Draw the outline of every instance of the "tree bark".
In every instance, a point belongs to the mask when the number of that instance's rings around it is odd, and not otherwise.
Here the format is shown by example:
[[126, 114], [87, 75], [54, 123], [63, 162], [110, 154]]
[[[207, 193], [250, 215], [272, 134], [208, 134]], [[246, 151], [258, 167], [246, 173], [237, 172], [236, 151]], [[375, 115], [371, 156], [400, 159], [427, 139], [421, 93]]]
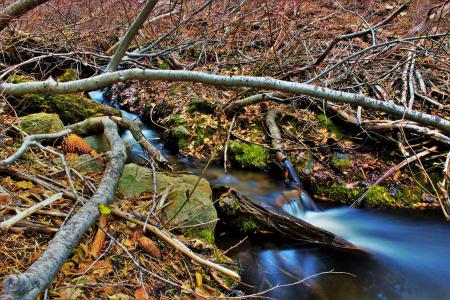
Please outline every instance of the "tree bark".
[[149, 80], [154, 81], [158, 80], [175, 81], [196, 82], [218, 86], [228, 86], [249, 87], [263, 89], [270, 89], [300, 95], [306, 95], [338, 103], [346, 103], [354, 105], [358, 105], [366, 108], [385, 112], [426, 125], [450, 132], [450, 121], [444, 119], [436, 116], [412, 110], [408, 110], [401, 106], [367, 97], [361, 94], [357, 94], [333, 90], [328, 88], [316, 86], [304, 83], [298, 83], [275, 79], [268, 77], [238, 76], [229, 76], [215, 75], [201, 72], [174, 70], [162, 70], [128, 69], [128, 70], [106, 73], [85, 79], [62, 83], [53, 81], [31, 82], [14, 84], [12, 83], [0, 83], [0, 91], [4, 94], [18, 96], [30, 93], [55, 94], [79, 92], [89, 90], [94, 90], [111, 85], [120, 81], [135, 79], [136, 80]]
[[126, 158], [125, 147], [117, 131], [117, 126], [113, 121], [106, 117], [100, 118], [92, 118], [68, 127], [74, 132], [78, 134], [82, 134], [86, 132], [97, 131], [103, 127], [103, 131], [111, 146], [111, 156], [106, 168], [102, 181], [100, 183], [96, 192], [86, 204], [60, 229], [39, 259], [26, 271], [18, 275], [12, 275], [6, 276], [3, 282], [3, 289], [0, 295], [0, 299], [4, 300], [9, 299], [23, 299], [21, 300], [35, 299], [41, 291], [49, 285], [57, 274], [63, 263], [69, 256], [73, 248], [80, 240], [83, 235], [87, 230], [95, 221], [99, 214], [98, 207], [99, 204], [108, 204], [113, 200], [116, 185], [121, 175]]
[[357, 249], [357, 247], [332, 233], [312, 225], [302, 220], [285, 213], [284, 211], [262, 205], [240, 194], [234, 190], [226, 187], [217, 187], [214, 192], [220, 194], [219, 199], [215, 202], [222, 221], [232, 223], [240, 218], [244, 218], [254, 223], [256, 228], [255, 232], [272, 234], [276, 236], [282, 236], [292, 241], [304, 241], [312, 243], [328, 245], [334, 247]]
[[44, 3], [48, 2], [48, 0], [19, 0], [10, 5], [4, 9], [0, 13], [0, 32], [9, 25], [12, 20], [19, 17], [38, 6]]

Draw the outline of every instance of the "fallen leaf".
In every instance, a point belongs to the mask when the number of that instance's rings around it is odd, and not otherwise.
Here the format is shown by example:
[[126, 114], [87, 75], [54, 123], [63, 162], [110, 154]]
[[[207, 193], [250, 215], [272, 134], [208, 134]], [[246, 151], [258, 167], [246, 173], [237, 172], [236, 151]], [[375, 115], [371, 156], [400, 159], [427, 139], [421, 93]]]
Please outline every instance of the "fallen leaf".
[[195, 276], [196, 282], [197, 287], [201, 287], [203, 283], [203, 278], [202, 274], [198, 273], [200, 272], [195, 272]]
[[33, 183], [30, 181], [20, 181], [15, 183], [16, 187], [20, 189], [29, 189], [33, 188]]
[[110, 296], [108, 296], [108, 299], [113, 300], [133, 300], [133, 297], [127, 295], [123, 293], [118, 293]]
[[82, 290], [78, 288], [67, 288], [60, 291], [60, 299], [63, 300], [75, 300], [81, 298], [82, 292]]

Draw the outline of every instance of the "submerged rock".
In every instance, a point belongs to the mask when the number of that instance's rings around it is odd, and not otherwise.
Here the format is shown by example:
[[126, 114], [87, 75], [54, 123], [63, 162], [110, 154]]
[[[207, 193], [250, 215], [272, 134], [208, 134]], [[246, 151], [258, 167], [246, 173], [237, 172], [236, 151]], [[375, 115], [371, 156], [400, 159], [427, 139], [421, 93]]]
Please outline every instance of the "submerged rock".
[[24, 131], [29, 134], [39, 134], [52, 133], [60, 131], [64, 129], [64, 125], [63, 123], [57, 114], [41, 113], [37, 113], [35, 114], [31, 114], [23, 117], [20, 121], [20, 128]]
[[[157, 188], [159, 193], [166, 189], [169, 184], [173, 185], [166, 203], [170, 204], [165, 207], [162, 213], [162, 219], [167, 222], [170, 226], [179, 228], [181, 232], [189, 236], [200, 237], [212, 242], [214, 238], [214, 232], [217, 220], [217, 213], [213, 205], [211, 188], [208, 182], [204, 179], [199, 180], [199, 176], [191, 175], [169, 176], [162, 173], [157, 173]], [[123, 197], [128, 198], [137, 197], [144, 192], [154, 192], [153, 187], [153, 175], [150, 169], [133, 164], [127, 164], [119, 181], [117, 191], [121, 193]], [[194, 186], [198, 183], [194, 191]]]

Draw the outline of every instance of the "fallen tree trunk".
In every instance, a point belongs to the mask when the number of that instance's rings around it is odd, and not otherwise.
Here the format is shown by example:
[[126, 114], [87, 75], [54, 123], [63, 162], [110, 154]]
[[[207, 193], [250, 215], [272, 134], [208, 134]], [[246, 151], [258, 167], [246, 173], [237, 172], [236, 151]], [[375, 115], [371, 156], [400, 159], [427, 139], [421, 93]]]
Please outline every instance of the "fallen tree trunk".
[[241, 227], [244, 223], [247, 228], [254, 232], [261, 233], [268, 233], [288, 239], [292, 241], [300, 241], [317, 244], [321, 244], [335, 247], [357, 249], [355, 246], [341, 238], [327, 231], [314, 226], [300, 219], [294, 217], [281, 210], [262, 205], [240, 194], [231, 188], [223, 187], [216, 187], [213, 192], [218, 195], [216, 203], [216, 207], [222, 221], [231, 223], [232, 226]]
[[97, 131], [102, 129], [111, 146], [111, 155], [104, 174], [95, 194], [89, 200], [64, 226], [62, 226], [39, 259], [26, 271], [18, 275], [7, 275], [3, 281], [3, 289], [0, 295], [0, 299], [35, 299], [42, 290], [49, 285], [57, 274], [63, 263], [69, 256], [73, 248], [79, 241], [86, 231], [95, 221], [99, 215], [98, 204], [108, 204], [113, 200], [116, 185], [121, 174], [126, 158], [125, 146], [118, 133], [117, 126], [113, 121], [106, 117], [92, 118], [68, 127], [75, 133], [82, 134], [86, 132]]
[[265, 77], [239, 76], [229, 76], [215, 75], [201, 72], [177, 70], [162, 70], [128, 69], [128, 70], [106, 73], [89, 78], [63, 83], [50, 80], [40, 82], [14, 83], [0, 83], [0, 92], [7, 95], [19, 96], [31, 93], [53, 94], [70, 93], [79, 92], [89, 90], [94, 90], [111, 85], [117, 82], [127, 80], [150, 80], [154, 81], [158, 80], [175, 81], [196, 82], [218, 86], [228, 86], [249, 87], [261, 89], [270, 89], [300, 95], [306, 95], [338, 103], [346, 103], [356, 105], [375, 110], [381, 111], [423, 124], [450, 132], [450, 121], [444, 119], [436, 116], [412, 110], [407, 109], [402, 106], [378, 100], [359, 94], [338, 91], [323, 87], [319, 87], [309, 84], [292, 82]]

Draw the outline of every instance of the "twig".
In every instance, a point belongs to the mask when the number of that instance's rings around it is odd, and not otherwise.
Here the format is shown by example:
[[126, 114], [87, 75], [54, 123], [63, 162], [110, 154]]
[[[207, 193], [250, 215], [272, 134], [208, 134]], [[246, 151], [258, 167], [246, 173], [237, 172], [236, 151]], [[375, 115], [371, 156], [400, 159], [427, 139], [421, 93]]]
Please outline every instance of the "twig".
[[62, 193], [58, 193], [39, 203], [31, 207], [26, 209], [15, 216], [7, 220], [0, 223], [0, 229], [4, 231], [8, 231], [9, 228], [14, 226], [17, 222], [23, 219], [37, 211], [50, 204], [62, 198], [63, 194]]
[[433, 146], [433, 147], [421, 152], [406, 159], [400, 163], [396, 165], [390, 169], [382, 176], [376, 180], [376, 182], [371, 185], [371, 187], [366, 190], [350, 207], [356, 207], [360, 205], [369, 192], [371, 190], [376, 186], [378, 185], [387, 178], [391, 176], [396, 172], [405, 166], [429, 154], [437, 149], [437, 146]]
[[[236, 273], [224, 267], [214, 263], [199, 256], [193, 252], [186, 246], [181, 242], [175, 238], [170, 237], [170, 234], [163, 231], [152, 225], [147, 224], [147, 229], [153, 233], [172, 247], [176, 249], [182, 253], [186, 255], [200, 264], [211, 268], [216, 270], [236, 280], [240, 281], [240, 276]], [[141, 226], [145, 226], [145, 223], [115, 208], [111, 208], [112, 213], [117, 216], [127, 220]]]
[[233, 116], [233, 117], [228, 130], [227, 137], [224, 148], [224, 173], [227, 174], [227, 159], [228, 145], [232, 129], [234, 125], [236, 118], [236, 112]]

